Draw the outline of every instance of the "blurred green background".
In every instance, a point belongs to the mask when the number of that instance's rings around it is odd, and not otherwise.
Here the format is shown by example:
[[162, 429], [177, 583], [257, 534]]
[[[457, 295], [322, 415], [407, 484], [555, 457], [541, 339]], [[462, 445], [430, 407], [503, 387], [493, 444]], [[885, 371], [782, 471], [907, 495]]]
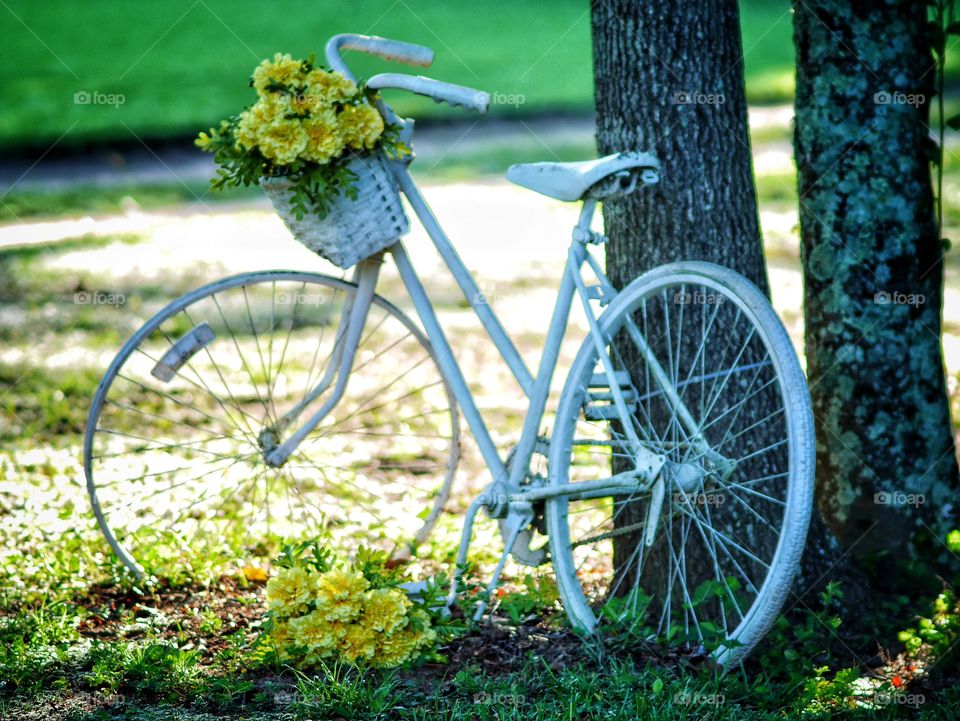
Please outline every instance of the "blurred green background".
[[[0, 32], [7, 58], [0, 70], [0, 147], [45, 147], [59, 138], [65, 146], [100, 140], [131, 141], [190, 135], [239, 110], [252, 100], [245, 80], [259, 60], [278, 51], [321, 57], [325, 39], [339, 31], [373, 34], [429, 45], [436, 51], [436, 63], [426, 73], [437, 78], [493, 92], [524, 96], [522, 105], [496, 105], [493, 113], [526, 115], [562, 111], [588, 111], [593, 107], [589, 4], [584, 0], [485, 0], [481, 3], [458, 0], [316, 0], [307, 3], [282, 0], [151, 0], [144, 2], [121, 0], [4, 0], [0, 5]], [[788, 102], [793, 91], [793, 56], [789, 0], [745, 0], [741, 5], [748, 97], [752, 103]], [[443, 118], [456, 111], [405, 96], [397, 102], [399, 111]], [[78, 104], [73, 99], [80, 92], [123, 95], [123, 104]], [[362, 76], [384, 70], [386, 64], [353, 55], [351, 62]]]

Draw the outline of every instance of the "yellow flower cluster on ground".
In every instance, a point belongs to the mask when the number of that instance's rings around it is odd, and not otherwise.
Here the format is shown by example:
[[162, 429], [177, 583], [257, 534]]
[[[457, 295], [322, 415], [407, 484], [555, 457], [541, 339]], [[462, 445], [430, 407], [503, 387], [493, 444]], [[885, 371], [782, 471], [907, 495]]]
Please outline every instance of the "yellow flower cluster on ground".
[[258, 102], [240, 114], [235, 133], [238, 150], [245, 151], [258, 150], [262, 156], [277, 165], [288, 165], [299, 159], [325, 164], [340, 156], [347, 150], [372, 150], [384, 131], [384, 122], [379, 112], [353, 82], [339, 73], [312, 66], [305, 61], [293, 59], [290, 55], [277, 53], [272, 60], [265, 60], [254, 71], [252, 83], [258, 94]]
[[324, 572], [301, 566], [294, 566], [282, 570], [267, 582], [266, 593], [273, 624], [269, 637], [280, 658], [295, 665], [312, 666], [323, 660], [339, 660], [354, 663], [363, 662], [375, 667], [394, 667], [411, 660], [436, 640], [436, 632], [431, 628], [429, 615], [410, 601], [403, 590], [396, 588], [373, 588], [361, 572], [350, 568], [332, 568]]

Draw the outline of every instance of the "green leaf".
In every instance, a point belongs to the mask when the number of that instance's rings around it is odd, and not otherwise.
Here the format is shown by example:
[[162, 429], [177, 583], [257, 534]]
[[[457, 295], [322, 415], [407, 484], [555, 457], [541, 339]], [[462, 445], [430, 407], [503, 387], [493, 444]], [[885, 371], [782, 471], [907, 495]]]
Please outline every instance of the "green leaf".
[[657, 678], [652, 685], [652, 691], [654, 695], [659, 695], [662, 691], [664, 687], [664, 683], [661, 678]]

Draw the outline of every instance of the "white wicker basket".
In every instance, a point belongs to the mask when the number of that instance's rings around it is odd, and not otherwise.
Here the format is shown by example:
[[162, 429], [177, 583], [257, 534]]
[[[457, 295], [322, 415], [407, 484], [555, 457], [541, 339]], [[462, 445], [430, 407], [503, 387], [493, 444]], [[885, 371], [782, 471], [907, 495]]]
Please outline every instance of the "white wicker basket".
[[355, 184], [357, 195], [355, 200], [341, 194], [331, 202], [328, 214], [322, 218], [310, 212], [298, 220], [293, 213], [291, 205], [291, 181], [282, 177], [262, 178], [260, 182], [277, 212], [297, 240], [340, 267], [345, 269], [390, 246], [409, 231], [409, 223], [402, 206], [396, 184], [381, 155], [357, 156], [347, 166], [357, 177]]

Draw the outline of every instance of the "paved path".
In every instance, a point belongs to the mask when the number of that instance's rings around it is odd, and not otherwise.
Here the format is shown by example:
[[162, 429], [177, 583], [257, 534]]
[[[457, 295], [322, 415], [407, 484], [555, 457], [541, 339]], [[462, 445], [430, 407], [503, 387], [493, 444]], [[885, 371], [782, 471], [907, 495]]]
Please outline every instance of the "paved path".
[[[185, 141], [158, 145], [152, 149], [141, 145], [119, 152], [101, 149], [85, 154], [58, 156], [55, 149], [37, 162], [0, 159], [0, 196], [15, 186], [20, 189], [62, 188], [77, 184], [96, 184], [100, 185], [205, 181], [214, 175], [212, 156], [201, 153]], [[545, 158], [549, 158], [551, 146], [592, 145], [595, 126], [591, 116], [566, 116], [508, 120], [472, 116], [455, 122], [428, 124], [417, 130], [415, 145], [421, 167], [428, 167], [442, 158], [475, 153], [496, 145], [510, 146], [519, 143], [538, 143], [544, 147]], [[751, 125], [755, 130], [771, 126], [787, 127], [793, 114], [790, 106], [751, 109]], [[789, 144], [780, 142], [776, 150], [789, 153]]]

